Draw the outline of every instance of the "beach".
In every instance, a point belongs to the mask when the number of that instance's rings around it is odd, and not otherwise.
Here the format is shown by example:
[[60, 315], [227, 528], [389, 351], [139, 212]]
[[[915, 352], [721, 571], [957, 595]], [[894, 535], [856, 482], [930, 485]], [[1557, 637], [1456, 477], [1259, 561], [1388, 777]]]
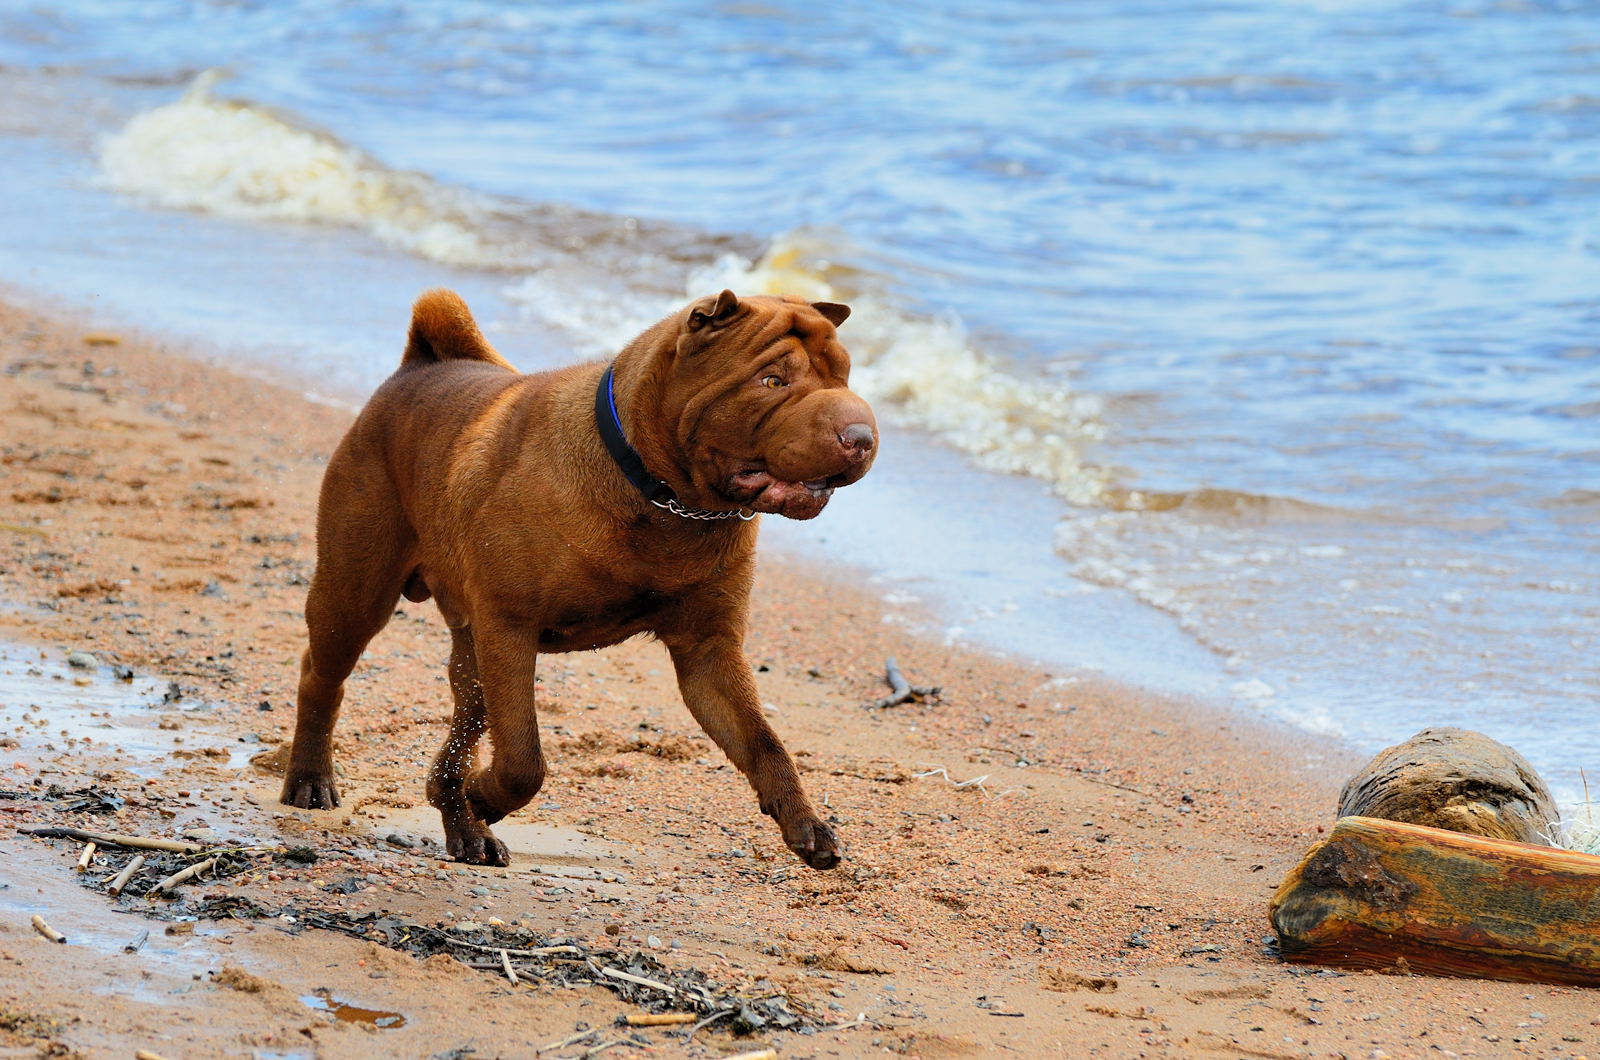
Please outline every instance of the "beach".
[[[551, 774], [535, 802], [496, 829], [516, 855], [509, 869], [460, 866], [443, 858], [437, 815], [423, 800], [423, 770], [445, 733], [447, 635], [432, 606], [403, 603], [353, 677], [336, 738], [344, 805], [332, 812], [278, 806], [276, 769], [290, 732], [317, 481], [352, 410], [309, 399], [294, 372], [239, 374], [225, 354], [68, 309], [22, 308], [14, 298], [1, 309], [0, 622], [6, 737], [1, 755], [0, 1028], [15, 1055], [304, 1056], [520, 1056], [588, 1030], [596, 1033], [546, 1055], [575, 1055], [625, 1033], [616, 1055], [719, 1056], [770, 1046], [782, 1056], [1480, 1056], [1595, 1056], [1600, 1010], [1587, 990], [1298, 968], [1276, 958], [1265, 906], [1277, 884], [1331, 822], [1336, 792], [1363, 756], [1342, 743], [1072, 669], [929, 637], [927, 618], [824, 555], [762, 554], [748, 649], [771, 718], [846, 847], [839, 870], [814, 873], [792, 858], [740, 779], [683, 710], [662, 649], [647, 642], [542, 659], [538, 701]], [[736, 1038], [712, 1024], [687, 1041], [669, 1030], [612, 1028], [631, 1008], [605, 987], [531, 983], [300, 924], [320, 911], [388, 913], [424, 925], [523, 930], [541, 944], [649, 954], [667, 971], [698, 969], [731, 992], [783, 999], [808, 1022]], [[73, 869], [82, 844], [20, 835], [21, 827], [72, 825], [125, 834], [198, 837], [207, 845], [311, 848], [318, 857], [188, 884], [176, 899], [108, 899]], [[873, 711], [891, 655], [913, 683], [941, 685], [939, 697]], [[225, 899], [251, 911], [164, 933], [168, 922]], [[61, 792], [114, 792], [120, 807], [74, 808]], [[28, 926], [37, 914], [70, 940], [53, 945]], [[143, 929], [150, 939], [132, 954], [122, 944]]]

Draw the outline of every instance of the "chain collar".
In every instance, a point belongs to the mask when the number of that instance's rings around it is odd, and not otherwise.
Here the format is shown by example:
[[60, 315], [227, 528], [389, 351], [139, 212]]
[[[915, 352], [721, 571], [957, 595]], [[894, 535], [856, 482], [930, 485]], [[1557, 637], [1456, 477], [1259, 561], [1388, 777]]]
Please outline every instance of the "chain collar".
[[602, 440], [611, 456], [630, 483], [653, 505], [685, 519], [713, 521], [735, 518], [748, 522], [757, 514], [740, 509], [728, 510], [690, 509], [678, 502], [673, 490], [663, 481], [649, 473], [639, 455], [627, 441], [617, 411], [614, 392], [614, 366], [608, 366], [597, 387], [595, 409], [597, 427]]

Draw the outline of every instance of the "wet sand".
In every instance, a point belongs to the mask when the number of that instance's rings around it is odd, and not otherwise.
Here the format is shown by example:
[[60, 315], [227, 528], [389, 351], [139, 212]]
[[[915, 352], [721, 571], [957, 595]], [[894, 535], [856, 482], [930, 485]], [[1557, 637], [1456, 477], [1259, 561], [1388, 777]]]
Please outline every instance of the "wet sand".
[[[1185, 702], [910, 636], [854, 571], [765, 557], [747, 647], [773, 718], [847, 846], [840, 870], [815, 874], [790, 856], [740, 778], [695, 726], [678, 699], [664, 651], [652, 642], [543, 659], [539, 692], [551, 776], [536, 802], [496, 829], [518, 855], [510, 869], [471, 868], [442, 860], [437, 816], [423, 799], [423, 769], [445, 733], [447, 634], [430, 605], [403, 604], [351, 680], [338, 735], [344, 806], [328, 813], [279, 807], [273, 754], [289, 737], [317, 481], [350, 412], [306, 401], [291, 387], [232, 374], [204, 350], [171, 350], [129, 331], [93, 335], [75, 318], [0, 307], [0, 709], [0, 866], [0, 1045], [86, 1055], [426, 1056], [518, 1056], [635, 1010], [601, 988], [530, 984], [271, 920], [218, 920], [176, 937], [136, 915], [149, 899], [110, 900], [78, 885], [78, 843], [18, 836], [16, 828], [43, 823], [244, 844], [313, 846], [321, 859], [189, 887], [168, 916], [209, 895], [235, 894], [267, 907], [394, 912], [419, 922], [519, 923], [541, 937], [650, 952], [670, 968], [699, 968], [727, 987], [786, 996], [825, 1029], [734, 1038], [711, 1025], [689, 1041], [659, 1029], [609, 1052], [717, 1056], [770, 1045], [784, 1056], [855, 1056], [887, 1050], [917, 1056], [1596, 1056], [1600, 1005], [1587, 990], [1289, 968], [1273, 956], [1265, 908], [1274, 887], [1330, 820], [1335, 792], [1357, 762], [1346, 749]], [[943, 685], [940, 700], [869, 712], [892, 654], [913, 682]], [[403, 1028], [339, 1021], [304, 1001], [321, 987], [352, 1006], [403, 1014]], [[94, 785], [125, 797], [115, 815], [66, 810], [43, 793]], [[39, 912], [71, 940], [54, 946], [28, 926]], [[154, 943], [126, 955], [120, 941], [147, 927]], [[579, 1055], [608, 1037], [601, 1035], [545, 1055]], [[68, 652], [93, 653], [94, 666], [69, 666]]]

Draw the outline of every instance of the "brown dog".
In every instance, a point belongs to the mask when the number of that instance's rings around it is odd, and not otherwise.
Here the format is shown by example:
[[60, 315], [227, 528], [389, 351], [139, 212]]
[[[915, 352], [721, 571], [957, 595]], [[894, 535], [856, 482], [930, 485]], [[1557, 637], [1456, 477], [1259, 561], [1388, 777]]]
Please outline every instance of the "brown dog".
[[[839, 860], [838, 842], [807, 799], [792, 760], [765, 720], [744, 648], [758, 511], [806, 520], [821, 512], [834, 487], [858, 481], [873, 461], [878, 440], [872, 411], [846, 387], [850, 358], [835, 334], [849, 307], [788, 297], [738, 298], [730, 291], [700, 300], [658, 323], [628, 344], [610, 365], [588, 364], [536, 375], [518, 375], [484, 340], [461, 298], [439, 289], [418, 299], [402, 364], [363, 410], [329, 462], [319, 499], [316, 568], [305, 607], [310, 644], [302, 659], [296, 729], [281, 801], [306, 809], [338, 806], [330, 744], [345, 682], [369, 640], [387, 623], [401, 594], [416, 602], [433, 596], [453, 636], [449, 675], [455, 706], [448, 737], [427, 776], [428, 801], [441, 811], [449, 854], [465, 862], [507, 865], [508, 850], [487, 827], [531, 801], [546, 777], [533, 700], [538, 653], [594, 649], [650, 632], [667, 646], [689, 711], [748, 779], [791, 850], [815, 869], [832, 868]], [[477, 741], [487, 727], [494, 747], [489, 767], [475, 768]]]

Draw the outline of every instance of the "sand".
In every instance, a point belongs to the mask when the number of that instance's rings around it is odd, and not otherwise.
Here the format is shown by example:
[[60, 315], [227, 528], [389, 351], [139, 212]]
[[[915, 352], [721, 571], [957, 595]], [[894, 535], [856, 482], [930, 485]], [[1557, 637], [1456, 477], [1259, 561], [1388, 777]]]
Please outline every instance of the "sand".
[[[432, 606], [403, 603], [352, 679], [338, 735], [344, 806], [322, 813], [279, 807], [273, 763], [290, 734], [317, 481], [351, 411], [305, 400], [292, 384], [237, 375], [205, 350], [174, 350], [131, 330], [93, 334], [72, 313], [43, 314], [0, 305], [0, 709], [0, 873], [0, 1055], [165, 1056], [523, 1056], [589, 1027], [598, 1035], [544, 1055], [579, 1055], [610, 1038], [617, 1017], [637, 1010], [602, 988], [524, 983], [278, 920], [206, 920], [184, 935], [137, 914], [150, 899], [111, 899], [78, 884], [79, 843], [16, 835], [19, 826], [61, 824], [243, 844], [313, 846], [321, 859], [197, 885], [161, 907], [172, 917], [205, 895], [245, 895], [264, 907], [393, 912], [422, 923], [516, 923], [543, 937], [649, 952], [670, 968], [699, 968], [730, 989], [786, 996], [823, 1029], [734, 1037], [712, 1026], [689, 1038], [650, 1028], [602, 1055], [720, 1056], [770, 1046], [782, 1056], [1466, 1056], [1600, 1056], [1600, 999], [1588, 990], [1295, 968], [1276, 959], [1265, 907], [1274, 888], [1330, 821], [1337, 789], [1360, 760], [1337, 744], [1076, 673], [917, 638], [857, 571], [763, 556], [748, 650], [774, 721], [847, 847], [841, 869], [817, 874], [792, 858], [738, 776], [682, 708], [663, 649], [649, 641], [541, 660], [541, 717], [552, 773], [536, 802], [496, 829], [518, 855], [509, 870], [442, 861], [437, 815], [423, 801], [424, 766], [445, 734], [447, 635]], [[940, 699], [871, 712], [891, 654], [913, 682], [942, 685]], [[114, 815], [65, 810], [43, 793], [95, 785], [126, 798]], [[317, 991], [349, 1006], [403, 1016], [403, 1027], [336, 1019]], [[28, 926], [38, 912], [70, 939], [53, 945]], [[152, 940], [132, 954], [121, 943], [148, 927]], [[93, 653], [87, 668], [68, 665], [69, 652]]]

